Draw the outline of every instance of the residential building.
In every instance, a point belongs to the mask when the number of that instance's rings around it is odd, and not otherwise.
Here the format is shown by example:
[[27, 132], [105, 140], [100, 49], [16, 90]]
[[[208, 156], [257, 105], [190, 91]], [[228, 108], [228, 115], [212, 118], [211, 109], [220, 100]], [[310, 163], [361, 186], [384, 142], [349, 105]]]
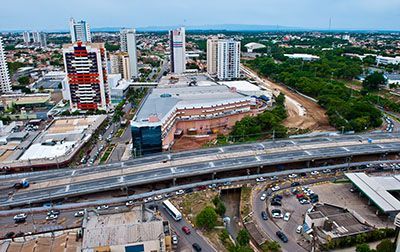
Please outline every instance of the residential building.
[[130, 58], [127, 52], [118, 52], [120, 53], [110, 54], [110, 66], [111, 74], [121, 74], [123, 79], [127, 80], [131, 80], [132, 78], [130, 64]]
[[136, 37], [136, 33], [135, 29], [125, 29], [120, 32], [121, 47], [121, 51], [123, 52], [127, 52], [129, 56], [129, 60], [130, 76], [131, 79], [138, 79], [137, 54]]
[[221, 80], [230, 80], [239, 78], [240, 68], [240, 42], [230, 39], [225, 39], [216, 37], [212, 37], [207, 40], [207, 70], [210, 75], [217, 78]]
[[30, 33], [29, 31], [25, 31], [24, 33], [23, 31], [23, 40], [25, 45], [29, 45], [31, 42], [31, 38]]
[[91, 36], [89, 24], [85, 21], [83, 20], [76, 22], [72, 17], [70, 20], [70, 26], [71, 42], [74, 43], [78, 41], [87, 42], [91, 42]]
[[255, 50], [259, 49], [266, 48], [266, 46], [262, 44], [253, 42], [251, 42], [245, 45], [246, 49], [247, 47], [247, 52], [251, 53]]
[[35, 31], [37, 32], [32, 32], [33, 42], [35, 46], [38, 46], [43, 48], [47, 47], [47, 34], [43, 32], [39, 32]]
[[6, 60], [5, 53], [3, 45], [2, 37], [0, 37], [0, 93], [6, 93], [11, 92], [11, 83], [9, 74], [8, 67]]
[[63, 51], [65, 70], [67, 74], [65, 81], [63, 81], [63, 91], [64, 99], [70, 101], [71, 110], [108, 110], [110, 103], [110, 94], [107, 75], [107, 63], [106, 50], [103, 43], [84, 43], [79, 41], [73, 44], [67, 44], [63, 46]]
[[180, 74], [184, 73], [186, 70], [186, 52], [185, 29], [186, 28], [182, 27], [175, 30], [173, 30], [169, 32], [170, 42], [170, 54], [171, 70], [173, 73]]
[[217, 78], [220, 80], [230, 80], [239, 78], [240, 70], [240, 42], [231, 39], [227, 40], [218, 40], [217, 59]]
[[212, 37], [207, 40], [207, 72], [212, 76], [216, 76], [218, 71], [217, 64], [218, 44], [219, 38], [217, 37]]

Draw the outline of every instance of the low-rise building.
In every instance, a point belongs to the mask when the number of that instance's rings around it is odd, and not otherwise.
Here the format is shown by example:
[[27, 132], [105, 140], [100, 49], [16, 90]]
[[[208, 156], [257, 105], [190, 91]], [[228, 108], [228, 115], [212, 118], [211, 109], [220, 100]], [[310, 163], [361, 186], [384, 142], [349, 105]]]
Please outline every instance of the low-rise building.
[[319, 58], [321, 57], [309, 54], [300, 54], [297, 53], [293, 54], [285, 54], [283, 55], [291, 59], [300, 59], [304, 61], [313, 61], [321, 59]]

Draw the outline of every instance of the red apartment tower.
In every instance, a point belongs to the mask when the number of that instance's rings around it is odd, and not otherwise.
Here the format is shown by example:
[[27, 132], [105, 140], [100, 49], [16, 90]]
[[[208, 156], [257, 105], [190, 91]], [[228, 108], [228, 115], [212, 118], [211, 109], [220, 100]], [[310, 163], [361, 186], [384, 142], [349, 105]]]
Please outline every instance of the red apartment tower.
[[73, 44], [67, 44], [63, 46], [64, 65], [66, 70], [67, 76], [63, 89], [64, 99], [69, 100], [70, 104], [72, 110], [108, 110], [110, 103], [110, 92], [107, 77], [107, 63], [106, 50], [103, 43], [83, 43], [79, 41]]

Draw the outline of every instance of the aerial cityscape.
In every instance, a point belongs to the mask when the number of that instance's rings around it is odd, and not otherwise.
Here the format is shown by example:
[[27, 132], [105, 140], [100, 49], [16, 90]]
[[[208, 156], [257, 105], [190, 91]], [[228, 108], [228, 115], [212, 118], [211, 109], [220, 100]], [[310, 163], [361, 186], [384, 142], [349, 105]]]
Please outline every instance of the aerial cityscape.
[[0, 252], [142, 252], [205, 251], [240, 252], [315, 251], [400, 252], [400, 2], [392, 0], [296, 1], [212, 1], [130, 1], [72, 0], [64, 9], [47, 0], [29, 2], [18, 0], [2, 4], [6, 7], [0, 25]]

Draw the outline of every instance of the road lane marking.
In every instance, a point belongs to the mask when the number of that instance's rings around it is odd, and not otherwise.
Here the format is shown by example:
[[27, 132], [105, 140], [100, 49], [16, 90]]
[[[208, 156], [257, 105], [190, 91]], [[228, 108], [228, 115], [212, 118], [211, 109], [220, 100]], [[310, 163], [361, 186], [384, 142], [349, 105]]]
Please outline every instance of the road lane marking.
[[306, 149], [305, 153], [310, 156], [313, 155], [308, 151]]
[[71, 185], [67, 185], [65, 191], [65, 192], [69, 192], [70, 186]]
[[74, 175], [76, 171], [77, 170], [73, 170], [71, 176], [75, 176]]
[[209, 162], [209, 166], [212, 168], [215, 167], [215, 166], [213, 162]]
[[124, 182], [124, 176], [122, 176], [119, 178], [119, 182], [122, 183]]
[[223, 148], [219, 148], [220, 152], [224, 153], [224, 152]]
[[344, 147], [341, 148], [348, 152], [350, 152], [350, 150], [348, 148]]
[[255, 157], [257, 161], [261, 161], [260, 157], [259, 156], [255, 156]]

